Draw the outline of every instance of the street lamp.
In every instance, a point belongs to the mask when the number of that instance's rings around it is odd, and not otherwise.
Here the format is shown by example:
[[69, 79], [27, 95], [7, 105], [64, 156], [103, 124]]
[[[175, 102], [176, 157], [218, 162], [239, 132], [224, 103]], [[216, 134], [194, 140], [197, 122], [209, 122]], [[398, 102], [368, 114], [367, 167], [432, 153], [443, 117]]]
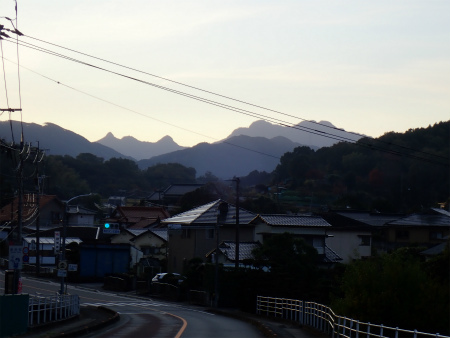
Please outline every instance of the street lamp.
[[[69, 205], [70, 202], [75, 199], [82, 197], [90, 196], [93, 194], [91, 193], [87, 194], [85, 194], [76, 196], [64, 202], [63, 224], [62, 248], [60, 256], [60, 262], [65, 261], [65, 248], [66, 242], [67, 222], [67, 209]], [[61, 275], [60, 295], [64, 294], [64, 274]]]

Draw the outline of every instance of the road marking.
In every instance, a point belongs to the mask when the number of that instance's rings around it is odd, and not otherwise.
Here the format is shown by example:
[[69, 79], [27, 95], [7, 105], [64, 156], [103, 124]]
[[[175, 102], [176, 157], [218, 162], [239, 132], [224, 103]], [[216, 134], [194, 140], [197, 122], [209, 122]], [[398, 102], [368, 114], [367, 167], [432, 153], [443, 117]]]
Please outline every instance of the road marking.
[[146, 307], [150, 306], [155, 307], [162, 306], [162, 304], [150, 302], [99, 302], [93, 303], [85, 302], [87, 303], [82, 303], [81, 306], [120, 306], [118, 307], [127, 306], [137, 306]]

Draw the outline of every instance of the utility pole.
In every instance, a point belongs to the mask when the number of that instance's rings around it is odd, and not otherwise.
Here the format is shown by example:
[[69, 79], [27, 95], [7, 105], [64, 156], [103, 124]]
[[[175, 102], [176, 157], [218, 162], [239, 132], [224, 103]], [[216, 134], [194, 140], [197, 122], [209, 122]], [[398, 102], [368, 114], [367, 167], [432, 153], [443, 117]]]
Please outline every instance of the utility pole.
[[239, 266], [239, 256], [240, 258], [239, 250], [239, 246], [240, 238], [239, 233], [240, 231], [239, 226], [240, 228], [239, 213], [239, 186], [240, 180], [237, 176], [232, 179], [236, 182], [236, 201], [235, 205], [236, 209], [236, 213], [235, 217], [236, 223], [236, 238], [235, 265], [235, 269], [238, 270]]

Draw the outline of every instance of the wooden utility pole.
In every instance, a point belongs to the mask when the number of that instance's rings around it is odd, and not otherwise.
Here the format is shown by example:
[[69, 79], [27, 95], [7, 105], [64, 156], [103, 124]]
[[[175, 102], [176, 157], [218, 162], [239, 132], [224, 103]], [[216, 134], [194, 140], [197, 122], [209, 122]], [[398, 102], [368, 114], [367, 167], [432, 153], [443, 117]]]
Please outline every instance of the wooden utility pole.
[[239, 244], [240, 238], [239, 233], [240, 231], [239, 226], [240, 228], [239, 213], [239, 186], [240, 180], [238, 177], [234, 177], [234, 179], [233, 179], [236, 183], [236, 201], [235, 205], [236, 209], [236, 213], [235, 217], [236, 221], [236, 237], [235, 264], [235, 269], [238, 270], [239, 266], [239, 258], [240, 254], [239, 253]]

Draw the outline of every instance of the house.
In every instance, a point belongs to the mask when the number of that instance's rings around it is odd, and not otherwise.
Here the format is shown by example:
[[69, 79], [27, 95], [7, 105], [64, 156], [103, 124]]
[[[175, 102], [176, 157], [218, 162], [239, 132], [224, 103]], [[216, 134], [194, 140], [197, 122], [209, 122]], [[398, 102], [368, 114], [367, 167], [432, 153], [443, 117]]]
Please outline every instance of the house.
[[327, 246], [326, 241], [328, 236], [327, 231], [332, 227], [326, 220], [319, 216], [315, 216], [307, 214], [303, 215], [266, 214], [256, 216], [251, 222], [255, 227], [255, 236], [254, 240], [262, 243], [270, 237], [276, 234], [288, 233], [304, 239], [306, 243], [315, 248], [319, 255], [323, 263], [334, 263], [343, 259], [337, 253]]
[[166, 259], [167, 253], [167, 228], [147, 228], [143, 229], [122, 229], [120, 233], [111, 237], [110, 242], [116, 244], [120, 243], [127, 244], [131, 244], [143, 253], [144, 258], [155, 258], [159, 260]]
[[67, 223], [68, 226], [93, 226], [95, 222], [95, 217], [97, 212], [83, 207], [78, 205], [74, 206], [69, 205], [66, 209], [66, 213]]
[[[236, 241], [237, 233], [239, 237], [239, 243], [254, 241], [254, 225], [250, 223], [257, 215], [242, 208], [238, 208], [220, 199], [209, 203], [179, 214], [161, 221], [161, 224], [167, 226], [168, 230], [168, 272], [172, 272], [183, 273], [183, 269], [192, 258], [200, 258], [204, 261], [208, 253], [215, 248], [218, 240], [223, 241]], [[239, 222], [236, 221], [236, 216], [239, 216]]]
[[169, 214], [165, 209], [161, 207], [132, 206], [130, 207], [118, 206], [113, 212], [111, 216], [103, 221], [105, 222], [112, 223], [118, 223], [121, 228], [136, 229], [142, 229], [159, 225], [160, 221], [171, 216]]
[[173, 184], [169, 185], [166, 189], [154, 191], [151, 195], [146, 198], [146, 201], [154, 203], [167, 205], [174, 204], [182, 197], [187, 193], [194, 191], [199, 188], [203, 186], [203, 184], [189, 183], [184, 184]]
[[[206, 254], [207, 261], [211, 263], [215, 263], [215, 256], [218, 251], [218, 263], [223, 265], [225, 267], [229, 267], [234, 268], [236, 260], [236, 241], [222, 241], [218, 247]], [[249, 265], [253, 259], [254, 261], [253, 250], [262, 246], [260, 242], [240, 242], [239, 247], [239, 266], [244, 267]]]
[[328, 247], [338, 254], [342, 259], [342, 263], [346, 264], [351, 262], [356, 259], [362, 259], [370, 257], [372, 254], [372, 233], [374, 229], [372, 226], [355, 219], [346, 217], [336, 212], [326, 212], [319, 215], [328, 222], [331, 226], [327, 231], [326, 243]]
[[[22, 226], [25, 233], [36, 228], [37, 220], [39, 220], [39, 226], [42, 230], [60, 226], [62, 223], [64, 212], [64, 204], [56, 195], [39, 195], [39, 206], [38, 203], [38, 196], [35, 194], [24, 194], [22, 200]], [[12, 225], [16, 225], [18, 221], [19, 205], [19, 199], [17, 196], [12, 202], [0, 209], [0, 225], [3, 229], [6, 225], [10, 230]]]
[[423, 212], [414, 214], [386, 223], [381, 229], [381, 235], [384, 240], [384, 249], [387, 251], [396, 249], [400, 247], [414, 245], [422, 246], [426, 248], [430, 248], [439, 244], [446, 242], [450, 234], [450, 212], [443, 209], [435, 208], [431, 208]]
[[363, 258], [371, 255], [373, 251], [383, 252], [387, 252], [387, 245], [383, 233], [386, 228], [386, 224], [388, 224], [404, 217], [404, 214], [396, 214], [375, 212], [348, 210], [335, 210], [321, 215], [327, 219], [333, 227], [330, 230], [329, 234], [335, 237], [330, 237], [328, 242], [331, 248], [342, 255], [344, 262], [348, 262], [354, 259]]

